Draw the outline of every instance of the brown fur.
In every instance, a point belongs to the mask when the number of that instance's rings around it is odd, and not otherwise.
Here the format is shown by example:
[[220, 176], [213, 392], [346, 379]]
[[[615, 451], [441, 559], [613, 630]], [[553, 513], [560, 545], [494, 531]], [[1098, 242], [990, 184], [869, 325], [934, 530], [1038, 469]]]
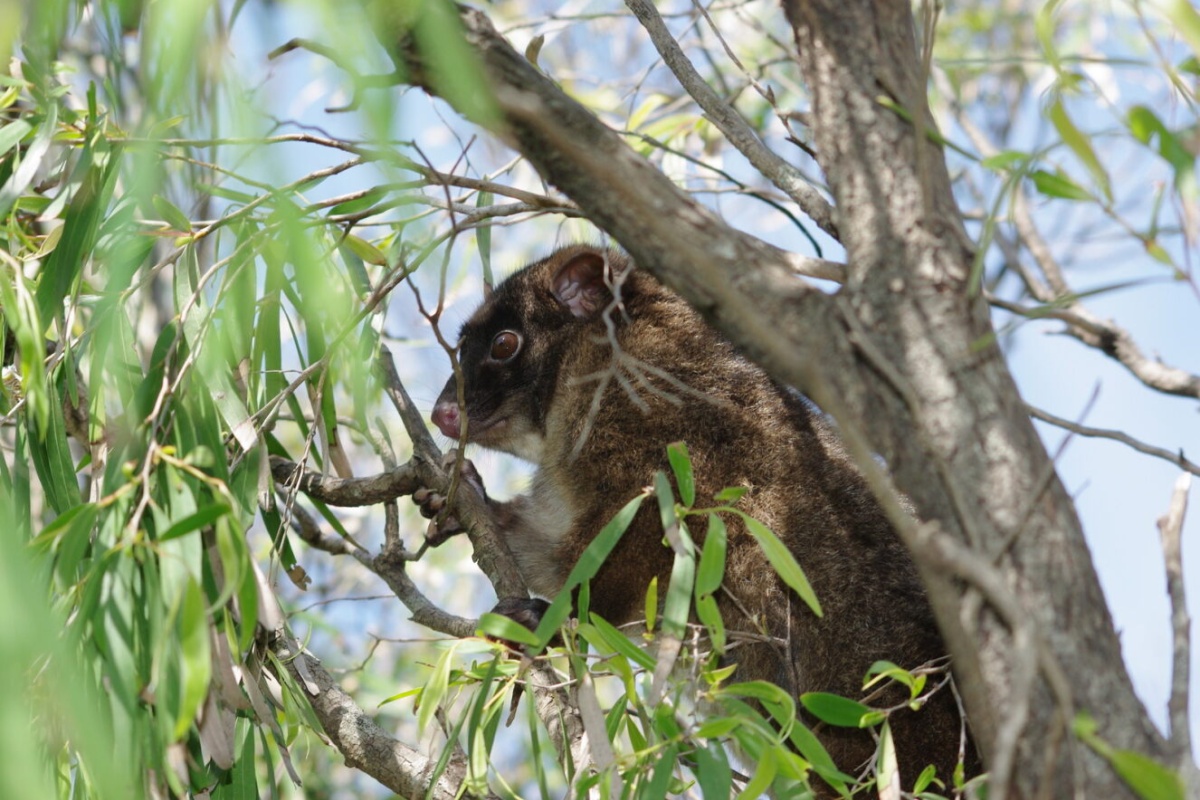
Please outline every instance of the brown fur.
[[[464, 326], [461, 342], [469, 441], [520, 455], [538, 466], [530, 493], [506, 504], [494, 504], [499, 522], [533, 592], [553, 597], [584, 548], [619, 508], [652, 481], [655, 470], [667, 470], [666, 444], [681, 440], [689, 446], [700, 506], [725, 486], [749, 489], [737, 506], [775, 531], [804, 568], [826, 612], [820, 619], [783, 584], [738, 519], [730, 517], [725, 587], [739, 602], [717, 597], [728, 629], [755, 630], [745, 612], [765, 620], [772, 635], [790, 643], [737, 648], [737, 679], [768, 679], [794, 694], [819, 690], [858, 698], [867, 668], [881, 658], [912, 669], [946, 653], [909, 556], [858, 473], [819, 414], [797, 394], [776, 384], [711, 328], [682, 299], [615, 252], [576, 245], [559, 251], [504, 281]], [[655, 509], [646, 503], [591, 585], [591, 609], [617, 624], [643, 616], [645, 588], [654, 576], [665, 586], [672, 562]], [[909, 788], [923, 767], [932, 762], [946, 782], [959, 756], [960, 721], [952, 694], [943, 689], [920, 714], [905, 712], [892, 716], [903, 785]], [[874, 754], [874, 743], [865, 731], [825, 728], [819, 734], [840, 768], [854, 774]], [[448, 435], [457, 434], [457, 387], [450, 379], [433, 417]], [[488, 357], [495, 336], [508, 329], [523, 337], [519, 352], [503, 364]], [[617, 278], [620, 305], [604, 313], [613, 296], [594, 276], [605, 264]], [[613, 374], [614, 363], [622, 363], [627, 387], [610, 380], [598, 406], [593, 406], [601, 375]], [[646, 365], [670, 373], [672, 382], [652, 374]], [[968, 746], [968, 770], [978, 768]]]

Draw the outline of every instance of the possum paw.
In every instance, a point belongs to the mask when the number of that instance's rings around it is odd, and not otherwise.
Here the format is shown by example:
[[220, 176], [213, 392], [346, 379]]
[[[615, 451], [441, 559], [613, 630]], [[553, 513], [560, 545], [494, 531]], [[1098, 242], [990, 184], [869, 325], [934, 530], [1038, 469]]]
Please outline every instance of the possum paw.
[[[423, 517], [431, 520], [426, 533], [426, 540], [432, 546], [438, 546], [452, 536], [465, 531], [464, 526], [452, 515], [443, 514], [446, 508], [447, 496], [423, 486], [412, 494], [412, 498]], [[480, 475], [470, 460], [462, 459], [460, 471], [459, 491], [466, 490], [475, 491], [486, 503], [487, 497]], [[456, 451], [450, 451], [443, 458], [443, 469], [452, 470], [458, 459]]]
[[546, 601], [538, 598], [502, 598], [492, 610], [492, 613], [507, 617], [532, 631], [536, 630], [550, 604]]

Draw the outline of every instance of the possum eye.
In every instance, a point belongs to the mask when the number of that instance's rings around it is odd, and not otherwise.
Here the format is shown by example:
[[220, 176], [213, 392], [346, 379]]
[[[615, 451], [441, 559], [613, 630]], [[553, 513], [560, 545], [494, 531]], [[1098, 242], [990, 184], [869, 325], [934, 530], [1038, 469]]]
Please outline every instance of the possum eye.
[[490, 352], [490, 359], [499, 362], [505, 362], [514, 357], [520, 349], [522, 342], [520, 335], [513, 331], [506, 331], [499, 332], [493, 339]]

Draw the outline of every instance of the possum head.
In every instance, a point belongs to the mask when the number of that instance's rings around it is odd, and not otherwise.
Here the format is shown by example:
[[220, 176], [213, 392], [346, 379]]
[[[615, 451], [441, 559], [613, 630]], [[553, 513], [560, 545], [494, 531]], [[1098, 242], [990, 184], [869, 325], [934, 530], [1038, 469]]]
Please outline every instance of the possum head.
[[612, 280], [630, 267], [627, 259], [617, 252], [583, 246], [566, 248], [521, 270], [502, 282], [463, 326], [459, 338], [458, 356], [463, 380], [462, 391], [452, 375], [439, 396], [432, 415], [433, 422], [448, 437], [459, 440], [465, 422], [467, 442], [510, 453], [535, 463], [541, 461], [546, 433], [546, 418], [556, 397], [560, 376], [575, 347], [589, 337], [603, 336], [602, 313], [610, 301]]

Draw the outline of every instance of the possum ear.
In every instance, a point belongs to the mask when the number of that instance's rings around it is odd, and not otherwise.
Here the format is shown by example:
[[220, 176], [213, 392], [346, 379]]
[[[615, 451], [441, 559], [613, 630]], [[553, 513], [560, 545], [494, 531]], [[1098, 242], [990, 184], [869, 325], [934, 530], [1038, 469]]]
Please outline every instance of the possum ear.
[[603, 254], [589, 251], [574, 255], [560, 268], [554, 278], [552, 286], [553, 292], [559, 303], [576, 317], [581, 318], [588, 317], [603, 309], [610, 299], [610, 292], [605, 280], [607, 260]]

